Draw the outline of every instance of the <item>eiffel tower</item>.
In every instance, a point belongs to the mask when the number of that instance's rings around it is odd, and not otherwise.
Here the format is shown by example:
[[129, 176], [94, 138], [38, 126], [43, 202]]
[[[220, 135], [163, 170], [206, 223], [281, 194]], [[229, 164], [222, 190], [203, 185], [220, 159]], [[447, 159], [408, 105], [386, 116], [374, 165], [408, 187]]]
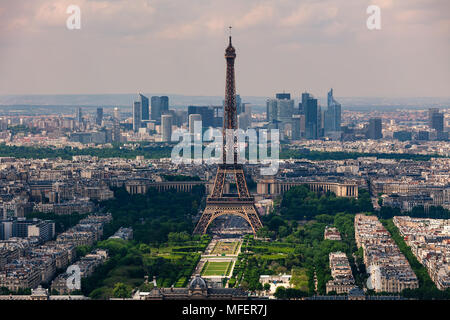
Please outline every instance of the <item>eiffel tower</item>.
[[[236, 57], [236, 53], [231, 41], [231, 34], [229, 40], [229, 44], [225, 52], [226, 64], [227, 62], [223, 130], [223, 163], [219, 164], [212, 192], [207, 198], [205, 209], [194, 230], [194, 234], [205, 234], [211, 222], [221, 215], [232, 215], [239, 216], [246, 220], [255, 234], [262, 225], [254, 204], [254, 199], [249, 193], [246, 182], [243, 165], [237, 162], [237, 141], [234, 137], [231, 148], [225, 145], [226, 137], [226, 129], [236, 130], [236, 121], [237, 117], [236, 110], [236, 102], [234, 62]], [[224, 187], [228, 176], [233, 176], [236, 184], [237, 194], [228, 194], [224, 193]], [[227, 163], [227, 149], [232, 149], [234, 161], [228, 161], [233, 163]]]

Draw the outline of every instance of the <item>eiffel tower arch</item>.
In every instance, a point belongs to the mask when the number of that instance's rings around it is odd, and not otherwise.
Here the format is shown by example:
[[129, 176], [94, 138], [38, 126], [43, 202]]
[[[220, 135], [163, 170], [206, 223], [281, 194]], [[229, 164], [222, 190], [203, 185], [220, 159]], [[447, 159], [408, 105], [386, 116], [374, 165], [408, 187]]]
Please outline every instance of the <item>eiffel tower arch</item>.
[[[226, 148], [224, 143], [223, 150], [223, 163], [218, 165], [217, 171], [212, 192], [207, 198], [205, 209], [194, 230], [194, 234], [205, 234], [210, 224], [217, 218], [223, 215], [234, 215], [243, 218], [250, 226], [254, 234], [263, 226], [260, 219], [254, 204], [254, 199], [250, 194], [247, 187], [243, 165], [237, 162], [237, 144], [234, 139], [232, 148]], [[236, 130], [236, 102], [234, 62], [236, 55], [234, 47], [232, 45], [230, 35], [229, 40], [229, 44], [225, 52], [225, 56], [227, 64], [226, 75], [225, 101], [224, 106], [223, 141], [226, 142], [226, 129]], [[224, 194], [224, 187], [228, 176], [232, 176], [236, 184], [237, 194]], [[232, 163], [227, 163], [227, 149], [233, 153], [233, 159]]]

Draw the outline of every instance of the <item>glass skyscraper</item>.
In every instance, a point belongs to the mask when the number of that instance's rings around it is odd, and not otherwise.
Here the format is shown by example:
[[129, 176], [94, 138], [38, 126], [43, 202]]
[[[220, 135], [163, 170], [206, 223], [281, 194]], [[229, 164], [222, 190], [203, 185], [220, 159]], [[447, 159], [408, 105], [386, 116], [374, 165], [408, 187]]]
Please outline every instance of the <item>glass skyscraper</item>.
[[150, 120], [149, 107], [149, 99], [145, 96], [141, 94], [139, 94], [140, 98], [141, 108], [142, 115], [141, 113], [141, 120]]

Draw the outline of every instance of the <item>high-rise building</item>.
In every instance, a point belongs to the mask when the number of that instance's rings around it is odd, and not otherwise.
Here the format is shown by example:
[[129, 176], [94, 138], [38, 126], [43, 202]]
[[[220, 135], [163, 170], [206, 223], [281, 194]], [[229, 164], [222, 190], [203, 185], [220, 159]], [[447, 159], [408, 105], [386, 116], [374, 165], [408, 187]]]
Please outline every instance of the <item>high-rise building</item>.
[[76, 116], [76, 120], [80, 125], [82, 122], [82, 111], [81, 107], [78, 107], [77, 110]]
[[141, 108], [142, 115], [141, 116], [141, 120], [150, 120], [149, 107], [149, 99], [145, 96], [141, 94], [139, 94], [140, 98]]
[[169, 98], [166, 96], [152, 96], [151, 98], [151, 102], [150, 119], [159, 122], [161, 121], [161, 115], [167, 113], [169, 109]]
[[266, 102], [266, 117], [267, 121], [272, 122], [277, 119], [277, 113], [278, 115], [277, 106], [277, 99], [267, 99]]
[[444, 114], [439, 112], [439, 108], [429, 108], [429, 125], [430, 129], [434, 129], [439, 132], [443, 132], [444, 130]]
[[307, 101], [310, 97], [310, 94], [306, 92], [305, 92], [301, 94], [301, 102], [299, 104], [299, 114], [305, 114], [305, 106], [306, 108]]
[[290, 100], [291, 98], [291, 97], [290, 93], [286, 93], [282, 92], [284, 93], [276, 93], [276, 99], [281, 100]]
[[294, 100], [288, 99], [277, 99], [277, 120], [284, 123], [288, 123], [291, 121], [293, 113], [294, 105]]
[[169, 142], [171, 141], [172, 129], [172, 119], [173, 119], [172, 115], [167, 114], [161, 116], [161, 133], [162, 141], [165, 142]]
[[242, 113], [237, 116], [238, 129], [246, 130], [250, 127], [251, 123], [251, 119], [247, 113]]
[[314, 99], [311, 95], [307, 93], [302, 93], [302, 105], [304, 110], [305, 116], [305, 135], [306, 139], [317, 139], [318, 135], [318, 106], [317, 99]]
[[112, 138], [113, 142], [119, 142], [121, 141], [120, 126], [119, 122], [116, 120], [113, 125]]
[[303, 115], [294, 115], [292, 119], [292, 134], [291, 136], [292, 140], [299, 140], [302, 138], [302, 134], [304, 134], [305, 126], [305, 116]]
[[290, 99], [290, 93], [277, 93], [275, 99], [266, 99], [266, 110], [267, 114], [266, 117], [269, 122], [277, 124], [276, 127], [279, 127], [278, 123], [281, 123], [281, 127], [284, 127], [287, 123], [291, 123], [292, 116], [294, 112], [294, 100]]
[[202, 118], [200, 114], [190, 114], [189, 117], [189, 131], [191, 134], [195, 134], [194, 133], [195, 122], [202, 121]]
[[237, 115], [238, 115], [243, 112], [245, 112], [242, 109], [242, 100], [239, 94], [237, 94], [236, 97], [236, 105]]
[[381, 118], [372, 118], [370, 119], [369, 120], [369, 124], [367, 130], [367, 138], [370, 139], [380, 139], [383, 137], [382, 134], [382, 122]]
[[333, 96], [333, 88], [328, 93], [327, 105], [327, 109], [324, 113], [324, 132], [326, 136], [329, 136], [341, 132], [341, 104], [336, 101]]
[[188, 117], [192, 114], [197, 114], [201, 115], [202, 123], [203, 127], [214, 127], [216, 123], [214, 117], [214, 109], [210, 107], [206, 106], [188, 106]]
[[99, 127], [100, 126], [102, 125], [103, 115], [103, 108], [99, 107], [100, 108], [97, 108], [96, 119], [96, 123]]
[[135, 101], [133, 105], [133, 131], [137, 132], [141, 126], [142, 119], [141, 118], [142, 115], [141, 104], [139, 101]]
[[120, 119], [120, 114], [119, 109], [118, 107], [114, 107], [113, 113], [113, 117], [117, 120], [119, 121]]

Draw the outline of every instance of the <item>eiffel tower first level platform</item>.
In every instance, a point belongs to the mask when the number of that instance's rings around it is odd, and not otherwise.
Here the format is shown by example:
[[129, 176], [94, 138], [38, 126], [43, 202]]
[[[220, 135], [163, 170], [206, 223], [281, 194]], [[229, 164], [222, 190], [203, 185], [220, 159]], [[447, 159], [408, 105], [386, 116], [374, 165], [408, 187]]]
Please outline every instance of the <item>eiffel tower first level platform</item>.
[[[221, 164], [218, 168], [212, 192], [210, 196], [208, 196], [205, 209], [194, 231], [194, 234], [204, 234], [213, 220], [222, 215], [232, 215], [239, 216], [248, 222], [254, 234], [263, 226], [254, 205], [254, 199], [250, 194], [247, 188], [242, 164]], [[233, 175], [235, 181], [238, 194], [234, 195], [228, 194], [223, 194], [224, 186], [227, 175]]]

